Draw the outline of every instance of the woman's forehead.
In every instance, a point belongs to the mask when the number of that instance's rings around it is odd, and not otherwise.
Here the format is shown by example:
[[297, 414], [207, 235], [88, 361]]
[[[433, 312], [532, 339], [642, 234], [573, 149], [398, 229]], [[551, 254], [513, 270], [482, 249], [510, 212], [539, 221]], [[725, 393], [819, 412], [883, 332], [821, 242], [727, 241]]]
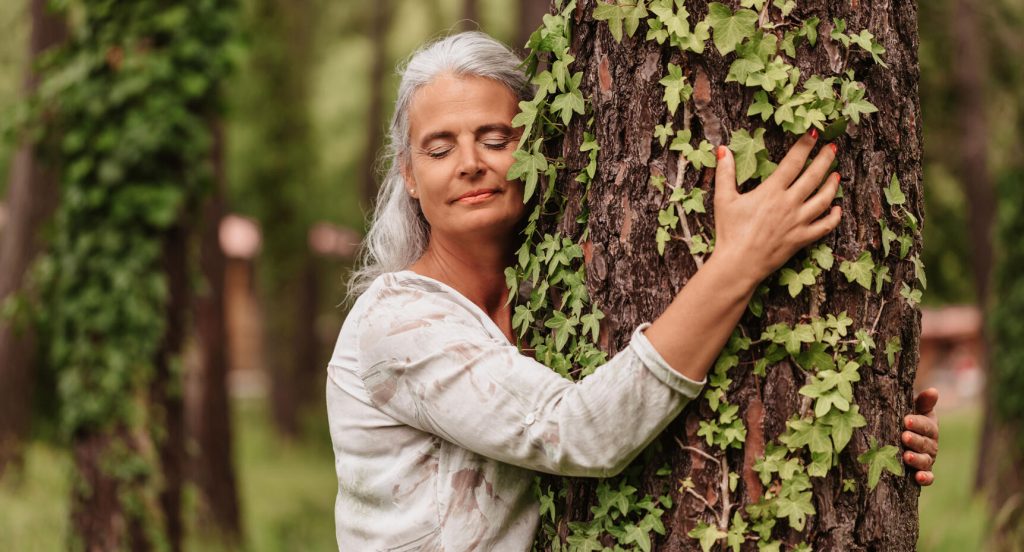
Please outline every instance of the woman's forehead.
[[458, 76], [445, 73], [417, 90], [410, 103], [410, 136], [415, 137], [420, 134], [452, 129], [442, 127], [475, 127], [485, 125], [502, 123], [509, 124], [519, 109], [516, 95], [503, 84], [495, 80], [474, 76]]

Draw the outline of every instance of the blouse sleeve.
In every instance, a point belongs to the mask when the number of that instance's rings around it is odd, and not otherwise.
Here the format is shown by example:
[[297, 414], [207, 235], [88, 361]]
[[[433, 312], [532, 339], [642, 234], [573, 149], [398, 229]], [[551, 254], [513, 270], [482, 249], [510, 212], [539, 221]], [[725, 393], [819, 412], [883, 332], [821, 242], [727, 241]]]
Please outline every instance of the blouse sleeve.
[[481, 455], [529, 469], [562, 475], [607, 477], [619, 473], [698, 394], [705, 383], [690, 380], [668, 366], [643, 334], [644, 324], [634, 332], [630, 345], [578, 384], [565, 379], [542, 364], [522, 354], [504, 339], [495, 339], [468, 308], [445, 291], [404, 287], [391, 288], [359, 322], [359, 373], [372, 403], [394, 419], [438, 436]]

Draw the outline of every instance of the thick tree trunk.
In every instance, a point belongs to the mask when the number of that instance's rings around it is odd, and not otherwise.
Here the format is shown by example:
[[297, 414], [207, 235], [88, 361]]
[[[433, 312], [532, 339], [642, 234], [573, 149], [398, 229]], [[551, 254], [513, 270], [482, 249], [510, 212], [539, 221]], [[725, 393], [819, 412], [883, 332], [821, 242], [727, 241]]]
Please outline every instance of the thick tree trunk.
[[[0, 235], [0, 304], [22, 288], [26, 272], [39, 249], [38, 232], [55, 208], [58, 194], [56, 175], [47, 169], [32, 145], [26, 142], [16, 151], [10, 170], [7, 204], [10, 219]], [[35, 339], [29, 324], [21, 324], [0, 318], [0, 478], [9, 462], [18, 462], [23, 442], [28, 436], [34, 387], [33, 367], [35, 360]], [[68, 32], [62, 17], [54, 17], [47, 12], [45, 0], [32, 0], [29, 4], [32, 26], [29, 48], [30, 64], [34, 62], [42, 52], [64, 41]], [[34, 70], [28, 69], [24, 88], [27, 96], [32, 94], [38, 85]]]
[[225, 177], [224, 162], [224, 133], [222, 124], [218, 120], [212, 124], [214, 140], [213, 162], [214, 170], [214, 190], [205, 202], [200, 249], [200, 266], [205, 282], [205, 292], [194, 299], [200, 361], [197, 392], [187, 414], [188, 432], [197, 445], [197, 452], [191, 460], [191, 478], [196, 484], [200, 498], [200, 513], [197, 517], [204, 526], [212, 526], [228, 543], [240, 543], [242, 536], [237, 487], [233, 463], [233, 441], [230, 404], [227, 383], [229, 361], [225, 313], [225, 257], [219, 242], [220, 222], [225, 213], [224, 198]]
[[[563, 149], [567, 167], [555, 185], [569, 194], [561, 230], [572, 233], [580, 206], [576, 170], [587, 165], [586, 153], [578, 152], [585, 130], [593, 132], [600, 147], [598, 168], [585, 204], [589, 211], [587, 286], [595, 305], [605, 313], [599, 344], [610, 353], [623, 349], [637, 326], [658, 316], [698, 267], [681, 241], [672, 241], [661, 258], [655, 244], [659, 212], [666, 198], [647, 182], [653, 173], [674, 180], [678, 156], [653, 138], [655, 126], [670, 121], [715, 145], [728, 143], [737, 130], [769, 127], [765, 140], [772, 159], [779, 162], [794, 138], [746, 113], [755, 91], [725, 80], [734, 54], [723, 58], [710, 42], [702, 56], [643, 40], [647, 27], [642, 22], [635, 36], [616, 44], [606, 22], [593, 21], [594, 0], [581, 0], [575, 12], [570, 53], [576, 58], [571, 71], [583, 71], [582, 92], [592, 103], [594, 121], [589, 128], [581, 116], [570, 122]], [[914, 550], [917, 539], [917, 487], [911, 477], [884, 476], [872, 492], [865, 485], [867, 469], [856, 458], [869, 449], [868, 435], [885, 444], [898, 444], [903, 415], [910, 411], [920, 326], [920, 312], [900, 296], [900, 283], [913, 281], [913, 267], [892, 257], [880, 263], [889, 266], [892, 283], [876, 295], [846, 280], [837, 267], [821, 274], [814, 290], [792, 299], [773, 275], [760, 320], [748, 313], [740, 323], [746, 335], [756, 340], [764, 328], [777, 322], [792, 326], [811, 317], [846, 312], [853, 322], [848, 332], [871, 330], [879, 347], [872, 366], [862, 366], [854, 395], [868, 426], [858, 430], [826, 476], [812, 478], [814, 510], [803, 532], [792, 531], [782, 519], [771, 535], [791, 547], [804, 540], [816, 550]], [[867, 0], [852, 4], [808, 0], [794, 9], [796, 19], [821, 18], [817, 47], [800, 44], [795, 61], [804, 80], [811, 75], [831, 76], [851, 68], [867, 87], [867, 97], [880, 109], [838, 139], [838, 170], [843, 176], [843, 223], [823, 241], [835, 251], [836, 260], [855, 260], [862, 251], [881, 251], [878, 218], [887, 218], [882, 189], [898, 174], [911, 212], [921, 218], [921, 132], [918, 90], [916, 3]], [[643, 457], [641, 493], [659, 494], [667, 479], [654, 474], [666, 462], [671, 468], [673, 508], [661, 518], [667, 531], [653, 543], [658, 550], [701, 550], [697, 540], [686, 535], [700, 521], [713, 521], [708, 507], [688, 492], [680, 495], [677, 482], [691, 477], [694, 491], [717, 509], [729, 502], [743, 507], [757, 501], [764, 492], [752, 467], [767, 443], [776, 442], [790, 416], [807, 408], [797, 391], [807, 382], [804, 372], [787, 359], [768, 367], [765, 377], [756, 376], [744, 356], [729, 373], [728, 404], [738, 405], [746, 430], [745, 450], [709, 448], [697, 432], [699, 423], [713, 414], [704, 396], [692, 402]], [[836, 56], [842, 50], [828, 38], [832, 17], [845, 19], [851, 32], [869, 28], [885, 48], [889, 70], [872, 63], [869, 56]], [[571, 483], [558, 530], [564, 538], [570, 522], [590, 519], [597, 497], [595, 480], [578, 480]], [[693, 98], [670, 117], [662, 99], [665, 88], [659, 85], [669, 62], [679, 65], [694, 89]], [[714, 170], [691, 170], [682, 181], [685, 188], [699, 187], [712, 195]], [[740, 476], [734, 492], [721, 493], [725, 476], [718, 462]], [[692, 22], [701, 20], [708, 10], [706, 1], [686, 2]], [[903, 347], [890, 367], [882, 351], [892, 337]], [[843, 479], [856, 479], [856, 489], [844, 492]], [[700, 219], [705, 227], [714, 228], [710, 215]], [[913, 250], [919, 252], [920, 238], [915, 234]]]

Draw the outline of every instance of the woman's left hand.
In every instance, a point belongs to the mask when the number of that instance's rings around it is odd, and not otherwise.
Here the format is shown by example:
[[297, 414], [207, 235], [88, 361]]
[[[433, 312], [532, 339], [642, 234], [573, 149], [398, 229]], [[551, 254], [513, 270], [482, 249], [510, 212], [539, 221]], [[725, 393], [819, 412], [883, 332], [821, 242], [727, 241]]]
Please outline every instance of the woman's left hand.
[[937, 417], [933, 409], [938, 399], [938, 391], [934, 388], [929, 388], [921, 392], [915, 399], [915, 412], [904, 417], [904, 425], [907, 430], [902, 433], [902, 440], [908, 450], [903, 455], [904, 462], [911, 468], [918, 470], [915, 476], [917, 482], [923, 486], [931, 485], [934, 481], [934, 475], [931, 471], [938, 452], [938, 422]]

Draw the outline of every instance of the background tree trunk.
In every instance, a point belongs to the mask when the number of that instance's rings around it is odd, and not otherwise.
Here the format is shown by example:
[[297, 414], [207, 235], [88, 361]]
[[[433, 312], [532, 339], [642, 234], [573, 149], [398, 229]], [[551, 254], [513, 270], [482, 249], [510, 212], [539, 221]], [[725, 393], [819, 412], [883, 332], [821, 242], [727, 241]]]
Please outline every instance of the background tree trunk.
[[[731, 132], [769, 126], [765, 139], [772, 160], [779, 161], [794, 139], [777, 128], [745, 115], [754, 91], [725, 81], [732, 58], [724, 59], [710, 43], [701, 57], [644, 40], [646, 25], [618, 45], [604, 22], [593, 21], [594, 0], [581, 0], [575, 12], [570, 52], [576, 59], [571, 71], [583, 71], [582, 92], [593, 103], [593, 130], [601, 149], [597, 171], [585, 206], [590, 210], [586, 284], [595, 305], [605, 313], [599, 344], [610, 353], [623, 349], [636, 325], [656, 318], [696, 270], [695, 261], [679, 241], [670, 242], [662, 259], [656, 250], [657, 213], [666, 201], [647, 181], [653, 173], [674, 179], [677, 155], [653, 139], [654, 127], [673, 118], [676, 128], [692, 128], [695, 142], [702, 136], [715, 145], [729, 143]], [[893, 280], [879, 296], [849, 282], [835, 269], [823, 273], [817, 290], [794, 299], [771, 277], [762, 320], [747, 314], [740, 325], [755, 340], [765, 326], [780, 322], [792, 325], [809, 315], [848, 313], [855, 329], [874, 329], [878, 346], [895, 337], [902, 346], [891, 367], [879, 348], [873, 366], [862, 366], [854, 394], [868, 425], [857, 432], [826, 477], [812, 479], [816, 512], [801, 534], [780, 523], [772, 535], [791, 546], [804, 540], [816, 550], [914, 550], [917, 539], [917, 486], [910, 477], [884, 477], [873, 491], [866, 489], [866, 468], [855, 459], [868, 449], [869, 434], [888, 444], [899, 443], [903, 415], [910, 411], [920, 329], [920, 311], [899, 297], [900, 282], [912, 280], [914, 267], [890, 259], [886, 262]], [[909, 210], [921, 218], [921, 133], [918, 85], [916, 4], [867, 0], [851, 6], [818, 0], [800, 3], [793, 14], [799, 19], [821, 18], [817, 47], [799, 46], [795, 62], [804, 78], [813, 74], [831, 76], [845, 70], [828, 35], [833, 17], [845, 19], [851, 32], [869, 28], [885, 48], [889, 70], [872, 64], [869, 57], [850, 55], [847, 63], [867, 86], [867, 97], [880, 109], [838, 139], [838, 170], [843, 176], [843, 219], [838, 229], [822, 241], [834, 249], [837, 259], [856, 259], [862, 250], [880, 251], [878, 217], [885, 217], [882, 189], [894, 174], [901, 179]], [[695, 492], [715, 504], [727, 498], [719, 493], [723, 477], [718, 466], [695, 452], [684, 451], [676, 442], [709, 452], [742, 476], [731, 498], [742, 506], [756, 501], [763, 491], [752, 469], [766, 442], [776, 441], [790, 415], [800, 410], [804, 372], [786, 360], [768, 368], [766, 377], [755, 376], [747, 365], [732, 369], [729, 397], [747, 426], [745, 450], [708, 448], [697, 432], [699, 421], [709, 419], [712, 413], [704, 397], [692, 402], [654, 445], [654, 453], [642, 456], [643, 492], [657, 494], [666, 480], [653, 473], [666, 462], [672, 468], [671, 483], [691, 477]], [[668, 533], [654, 544], [660, 550], [700, 550], [697, 540], [686, 535], [701, 520], [711, 520], [703, 504], [673, 489], [674, 508], [662, 518]], [[562, 153], [570, 170], [562, 171], [556, 186], [569, 192], [562, 230], [572, 232], [580, 193], [573, 169], [587, 165], [586, 154], [578, 152], [586, 126], [584, 117], [575, 117], [569, 126]], [[680, 66], [694, 88], [693, 99], [670, 118], [662, 99], [664, 88], [658, 85], [668, 61]], [[568, 522], [590, 519], [597, 481], [579, 479], [571, 484], [564, 506], [567, 513], [557, 528], [564, 538]], [[713, 193], [714, 170], [690, 171], [683, 184]], [[707, 13], [706, 1], [686, 2], [693, 23]], [[843, 493], [843, 478], [857, 479], [856, 490]], [[710, 216], [702, 217], [705, 227], [714, 228]], [[912, 251], [921, 250], [918, 234]]]
[[[26, 141], [16, 152], [11, 166], [7, 202], [10, 219], [0, 234], [0, 306], [10, 296], [22, 289], [26, 272], [41, 247], [37, 234], [56, 206], [58, 194], [56, 174], [47, 168], [34, 147]], [[9, 463], [19, 461], [22, 446], [29, 433], [34, 385], [35, 340], [31, 326], [0, 318], [0, 478]], [[41, 53], [65, 40], [67, 32], [63, 17], [48, 14], [45, 0], [32, 0], [29, 4], [31, 27], [29, 50], [30, 67], [26, 74], [24, 89], [27, 97], [36, 90], [37, 78], [32, 66]]]
[[387, 53], [387, 33], [391, 17], [391, 0], [380, 0], [371, 4], [371, 12], [370, 37], [372, 52], [370, 72], [370, 84], [369, 107], [367, 114], [367, 130], [366, 151], [362, 166], [362, 197], [364, 209], [368, 211], [372, 206], [376, 198], [378, 187], [378, 158], [384, 143], [384, 129], [386, 124], [383, 111], [385, 96], [384, 91], [385, 73], [389, 64]]
[[463, 0], [462, 9], [462, 17], [460, 24], [462, 30], [479, 30], [480, 26], [479, 4], [478, 0]]
[[205, 283], [205, 292], [194, 297], [199, 354], [197, 393], [187, 413], [188, 433], [197, 445], [197, 452], [191, 460], [191, 479], [196, 483], [200, 499], [200, 513], [195, 517], [204, 525], [214, 528], [229, 543], [240, 543], [242, 536], [237, 487], [234, 469], [232, 420], [227, 381], [229, 363], [225, 311], [225, 256], [220, 246], [219, 235], [220, 223], [225, 213], [224, 197], [225, 177], [224, 154], [224, 130], [219, 120], [211, 123], [214, 139], [213, 163], [214, 169], [214, 188], [205, 203], [200, 248], [200, 266]]
[[541, 24], [543, 16], [548, 12], [551, 7], [551, 2], [548, 0], [519, 0], [519, 22], [516, 33], [515, 41], [512, 45], [515, 51], [521, 52], [529, 39], [530, 36]]
[[314, 165], [313, 148], [309, 116], [309, 85], [314, 20], [310, 1], [258, 0], [254, 5], [254, 27], [261, 38], [253, 46], [252, 65], [262, 93], [253, 107], [261, 111], [257, 126], [259, 149], [248, 174], [257, 196], [254, 200], [263, 236], [262, 250], [257, 260], [259, 297], [265, 317], [263, 346], [270, 378], [271, 411], [276, 427], [282, 435], [294, 437], [300, 432], [300, 409], [310, 398], [303, 396], [302, 378], [309, 376], [313, 367], [301, 366], [306, 350], [315, 349], [316, 336], [306, 331], [312, 321], [296, 323], [300, 318], [304, 283], [303, 274], [308, 261], [307, 233], [310, 225], [300, 205], [305, 201]]

